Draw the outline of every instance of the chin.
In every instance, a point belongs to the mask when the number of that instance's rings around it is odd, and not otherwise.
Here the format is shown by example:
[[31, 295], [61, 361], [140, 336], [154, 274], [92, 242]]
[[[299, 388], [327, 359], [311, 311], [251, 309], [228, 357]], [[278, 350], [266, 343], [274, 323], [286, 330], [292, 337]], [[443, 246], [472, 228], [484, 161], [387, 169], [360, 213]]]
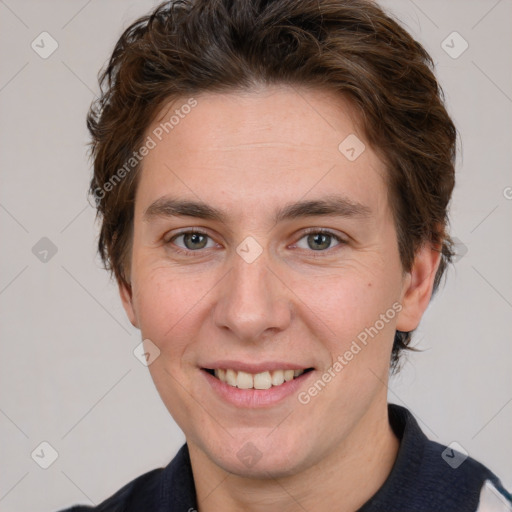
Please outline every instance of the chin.
[[[243, 477], [259, 479], [280, 478], [292, 475], [306, 468], [308, 464], [307, 448], [303, 440], [289, 436], [284, 440], [276, 436], [271, 442], [266, 428], [262, 433], [257, 433], [253, 435], [235, 436], [224, 439], [225, 443], [214, 446], [207, 446], [206, 450], [211, 461], [227, 472]], [[312, 460], [310, 465], [315, 464]]]

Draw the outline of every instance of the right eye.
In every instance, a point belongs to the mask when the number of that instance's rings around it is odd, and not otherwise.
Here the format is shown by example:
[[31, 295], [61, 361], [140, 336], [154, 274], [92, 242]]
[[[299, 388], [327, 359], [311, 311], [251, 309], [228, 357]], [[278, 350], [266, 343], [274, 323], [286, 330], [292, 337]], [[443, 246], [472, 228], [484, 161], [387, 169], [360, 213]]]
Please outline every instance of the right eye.
[[[193, 231], [184, 231], [172, 237], [167, 243], [167, 245], [174, 245], [181, 250], [177, 252], [189, 251], [190, 252], [196, 252], [202, 249], [214, 248], [215, 244], [207, 234], [201, 231], [195, 230]], [[212, 242], [208, 247], [208, 241]]]

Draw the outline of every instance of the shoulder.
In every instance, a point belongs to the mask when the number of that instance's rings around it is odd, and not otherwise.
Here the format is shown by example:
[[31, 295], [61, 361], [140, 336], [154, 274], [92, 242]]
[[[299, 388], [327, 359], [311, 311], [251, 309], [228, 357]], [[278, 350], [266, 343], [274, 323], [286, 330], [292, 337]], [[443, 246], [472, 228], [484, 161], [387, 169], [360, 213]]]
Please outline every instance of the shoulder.
[[195, 489], [188, 450], [188, 446], [184, 444], [167, 467], [154, 469], [136, 478], [124, 486], [103, 502], [95, 506], [77, 505], [59, 512], [154, 512], [164, 510], [168, 512], [175, 510], [187, 510], [196, 508], [196, 502]]
[[428, 440], [425, 452], [425, 460], [421, 475], [425, 480], [424, 490], [430, 503], [435, 503], [440, 511], [444, 507], [455, 510], [464, 510], [480, 512], [512, 512], [512, 496], [504, 487], [501, 481], [490, 469], [471, 457], [460, 448], [452, 445], [447, 446]]
[[478, 461], [469, 456], [462, 447], [451, 444], [447, 446], [428, 440], [425, 446], [424, 456], [419, 475], [423, 482], [422, 488], [430, 501], [438, 502], [438, 506], [451, 506], [458, 510], [467, 510], [460, 508], [463, 504], [469, 510], [476, 510], [483, 496], [492, 489], [499, 493], [505, 501], [510, 499], [510, 495], [503, 487], [499, 478], [488, 468]]
[[164, 468], [159, 468], [148, 472], [136, 478], [124, 486], [103, 502], [96, 506], [76, 505], [59, 512], [126, 512], [133, 508], [134, 501], [140, 502], [141, 510], [153, 510], [151, 502], [155, 500], [158, 489], [159, 477]]
[[497, 476], [488, 468], [468, 455], [461, 446], [454, 443], [446, 446], [428, 439], [422, 431], [413, 415], [405, 408], [390, 404], [389, 411], [390, 424], [400, 441], [400, 448], [393, 468], [382, 488], [362, 507], [361, 512], [365, 512], [414, 510], [418, 512], [426, 512], [452, 510], [472, 512], [494, 510], [489, 508], [477, 509], [484, 499], [496, 498], [504, 504], [501, 508], [497, 508], [495, 512], [512, 512], [512, 508], [502, 508], [511, 505], [511, 496], [503, 487]]

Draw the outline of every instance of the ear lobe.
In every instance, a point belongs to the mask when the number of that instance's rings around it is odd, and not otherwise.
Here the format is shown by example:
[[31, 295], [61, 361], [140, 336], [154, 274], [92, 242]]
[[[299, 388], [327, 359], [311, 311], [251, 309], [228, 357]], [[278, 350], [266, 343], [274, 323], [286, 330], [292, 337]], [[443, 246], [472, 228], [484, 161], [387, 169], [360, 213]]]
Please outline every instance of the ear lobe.
[[417, 251], [412, 268], [406, 275], [403, 286], [401, 303], [403, 309], [401, 310], [397, 319], [396, 329], [401, 331], [408, 332], [412, 331], [417, 328], [422, 317], [431, 299], [435, 277], [441, 260], [441, 251], [434, 247], [430, 243], [426, 243]]
[[121, 300], [126, 313], [131, 323], [134, 327], [139, 328], [137, 319], [133, 303], [133, 296], [132, 289], [131, 285], [121, 281], [118, 281], [118, 287]]

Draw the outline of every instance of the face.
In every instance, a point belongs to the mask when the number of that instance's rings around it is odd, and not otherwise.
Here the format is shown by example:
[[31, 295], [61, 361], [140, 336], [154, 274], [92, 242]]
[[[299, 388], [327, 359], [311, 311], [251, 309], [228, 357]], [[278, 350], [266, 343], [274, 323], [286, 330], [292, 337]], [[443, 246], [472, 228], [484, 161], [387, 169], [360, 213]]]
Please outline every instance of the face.
[[[182, 108], [187, 98], [167, 106], [145, 133], [157, 143], [144, 159], [136, 196], [132, 254], [129, 272], [131, 287], [121, 287], [122, 300], [131, 321], [161, 353], [148, 368], [164, 403], [185, 434], [189, 444], [222, 469], [242, 475], [289, 474], [311, 467], [338, 447], [345, 447], [375, 411], [385, 411], [387, 374], [395, 329], [414, 330], [427, 303], [435, 261], [431, 255], [406, 274], [401, 265], [394, 222], [388, 199], [385, 166], [365, 140], [350, 104], [338, 96], [319, 91], [274, 86], [249, 92], [197, 95], [194, 108]], [[177, 108], [181, 114], [167, 134], [161, 127]], [[339, 144], [351, 134], [348, 146]]]

